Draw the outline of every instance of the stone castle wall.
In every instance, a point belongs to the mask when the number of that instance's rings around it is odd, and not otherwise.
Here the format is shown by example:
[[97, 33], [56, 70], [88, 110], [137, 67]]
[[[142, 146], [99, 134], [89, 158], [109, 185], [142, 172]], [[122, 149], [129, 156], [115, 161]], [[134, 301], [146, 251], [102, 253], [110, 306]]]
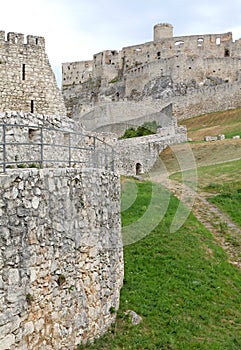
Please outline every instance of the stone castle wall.
[[53, 115], [66, 115], [66, 111], [62, 95], [57, 86], [56, 80], [50, 65], [45, 49], [45, 42], [44, 38], [31, 35], [27, 36], [26, 43], [23, 34], [15, 33], [8, 33], [5, 41], [5, 31], [0, 31], [0, 88], [1, 92], [0, 101], [0, 111], [15, 111], [31, 113], [37, 113]]
[[198, 116], [205, 113], [216, 112], [241, 107], [241, 95], [240, 82], [236, 82], [234, 83], [229, 83], [215, 86], [207, 88], [202, 88], [195, 90], [189, 92], [188, 96], [177, 96], [172, 99], [173, 103], [173, 113], [180, 119], [191, 118], [189, 117]]
[[[69, 63], [63, 64], [63, 76], [62, 89], [69, 116], [88, 120], [89, 114], [106, 104], [118, 101], [120, 110], [123, 110], [123, 103], [133, 101], [142, 106], [149, 105], [152, 98], [156, 113], [169, 103], [174, 103], [174, 113], [182, 118], [189, 117], [192, 110], [192, 116], [206, 112], [210, 112], [219, 108], [222, 96], [215, 96], [216, 92], [222, 93], [224, 90], [223, 101], [227, 98], [232, 100], [221, 103], [221, 107], [225, 109], [231, 105], [240, 106], [241, 102], [238, 103], [239, 87], [237, 83], [241, 81], [241, 39], [232, 41], [232, 33], [210, 34], [173, 37], [173, 27], [168, 24], [159, 24], [154, 27], [154, 40], [146, 43], [125, 47], [120, 52], [108, 50], [95, 54], [92, 61], [88, 61], [89, 77], [79, 69], [82, 63], [78, 65]], [[193, 108], [193, 95], [202, 95], [202, 101], [206, 96], [209, 101], [211, 90], [212, 102], [204, 103], [194, 103], [197, 107]], [[119, 124], [124, 121], [125, 115], [119, 117], [120, 113], [115, 116]], [[106, 125], [112, 124], [110, 121], [106, 121]], [[184, 106], [188, 106], [186, 114]], [[219, 89], [219, 85], [225, 88]], [[231, 88], [229, 94], [227, 88]]]
[[[31, 114], [15, 112], [2, 112], [0, 115], [0, 172], [3, 168], [3, 160], [7, 168], [27, 167], [79, 167], [83, 168], [88, 167], [94, 167], [113, 170], [114, 166], [112, 148], [99, 140], [94, 135], [86, 133], [78, 123], [71, 119], [66, 117], [52, 116], [37, 114]], [[3, 140], [5, 140], [6, 146], [4, 150]]]
[[181, 143], [187, 141], [187, 133], [185, 127], [176, 127], [172, 126], [174, 127], [163, 128], [160, 133], [142, 137], [119, 140], [114, 143], [113, 144], [116, 154], [118, 160], [117, 167], [118, 171], [123, 175], [129, 176], [138, 175], [141, 173], [148, 173], [152, 168], [159, 156], [162, 151], [169, 146], [175, 144]]
[[80, 170], [74, 169], [48, 169], [40, 170], [11, 171], [0, 175], [0, 345], [1, 350], [48, 350], [65, 349], [74, 350], [79, 343], [98, 336], [106, 331], [115, 318], [112, 309], [118, 309], [119, 301], [119, 294], [123, 278], [123, 264], [120, 219], [120, 198], [119, 177], [114, 173], [93, 169]]

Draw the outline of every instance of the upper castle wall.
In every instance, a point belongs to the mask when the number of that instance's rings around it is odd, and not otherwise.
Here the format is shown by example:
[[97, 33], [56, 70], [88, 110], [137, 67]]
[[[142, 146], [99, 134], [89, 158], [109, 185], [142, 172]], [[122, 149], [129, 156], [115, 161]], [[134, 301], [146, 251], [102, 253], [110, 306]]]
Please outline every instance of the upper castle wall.
[[[93, 61], [85, 61], [72, 63], [63, 63], [63, 78], [62, 85], [65, 87], [74, 83], [80, 84], [88, 79], [86, 72], [86, 62], [93, 67], [88, 69], [92, 72], [92, 77], [99, 78], [103, 81], [107, 82], [114, 79], [115, 77], [141, 65], [160, 60], [160, 59], [169, 58], [182, 54], [188, 57], [201, 57], [205, 58], [218, 57], [234, 57], [241, 53], [241, 46], [238, 41], [233, 44], [232, 37], [232, 33], [230, 32], [219, 34], [210, 34], [173, 37], [173, 26], [170, 24], [162, 23], [154, 26], [154, 40], [146, 43], [125, 47], [120, 51], [112, 50], [108, 50], [98, 53], [93, 56]], [[78, 71], [73, 69], [71, 65], [78, 67]], [[65, 73], [70, 70], [69, 74]]]
[[64, 105], [63, 98], [57, 86], [56, 80], [45, 51], [45, 40], [43, 37], [28, 35], [25, 42], [24, 34], [11, 32], [6, 35], [4, 31], [0, 31], [0, 88], [1, 92], [0, 101], [0, 111], [16, 111], [47, 114], [52, 115], [66, 115], [66, 110]]
[[89, 61], [74, 62], [66, 63], [62, 65], [62, 76], [64, 86], [69, 85], [81, 84], [93, 77], [93, 64], [92, 66], [93, 61], [91, 60], [87, 60]]

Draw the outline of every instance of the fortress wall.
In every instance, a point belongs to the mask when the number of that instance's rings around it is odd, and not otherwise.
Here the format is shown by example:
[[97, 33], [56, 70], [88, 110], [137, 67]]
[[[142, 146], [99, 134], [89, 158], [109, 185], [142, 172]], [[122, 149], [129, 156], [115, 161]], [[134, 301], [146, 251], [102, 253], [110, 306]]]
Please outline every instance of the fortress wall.
[[151, 169], [155, 163], [160, 153], [166, 148], [171, 145], [187, 141], [187, 135], [185, 127], [179, 127], [177, 128], [167, 128], [169, 129], [166, 135], [157, 134], [135, 138], [121, 140], [117, 141], [115, 146], [115, 151], [119, 160], [117, 166], [120, 174], [128, 176], [138, 175], [136, 172], [136, 168], [137, 164], [141, 164], [141, 172], [148, 173]]
[[114, 173], [92, 169], [82, 171], [75, 169], [36, 170], [12, 171], [0, 176], [0, 311], [0, 338], [1, 350], [66, 350], [75, 350], [78, 343], [99, 336], [107, 330], [115, 318], [110, 308], [118, 309], [120, 290], [123, 278], [123, 263], [120, 218], [120, 192], [119, 177]]
[[157, 61], [164, 58], [168, 58], [183, 54], [187, 56], [210, 57], [215, 56], [224, 57], [225, 50], [227, 47], [230, 51], [231, 56], [233, 48], [232, 41], [232, 33], [226, 33], [222, 34], [211, 34], [197, 35], [173, 37], [169, 38], [164, 38], [157, 41], [148, 42], [143, 44], [122, 48], [123, 55], [125, 56], [125, 64], [126, 71], [131, 68], [135, 68], [139, 64], [145, 64], [149, 62]]
[[126, 94], [130, 95], [133, 89], [142, 92], [145, 85], [150, 81], [162, 76], [171, 76], [175, 84], [176, 83], [190, 83], [193, 79], [198, 83], [202, 83], [206, 81], [207, 77], [214, 77], [232, 82], [236, 81], [239, 79], [241, 72], [241, 60], [238, 58], [225, 57], [221, 58], [209, 58], [203, 59], [199, 57], [188, 58], [185, 56], [180, 55], [180, 56], [167, 59], [163, 59], [131, 69], [126, 76]]
[[104, 125], [99, 127], [95, 129], [96, 132], [113, 133], [119, 137], [123, 136], [127, 129], [132, 127], [136, 128], [142, 125], [146, 122], [156, 121], [157, 125], [160, 129], [159, 134], [165, 136], [170, 133], [172, 127], [176, 126], [176, 118], [173, 118], [172, 113], [172, 105], [168, 105], [168, 106], [164, 108], [160, 111], [155, 113], [148, 114], [141, 117], [122, 122]]
[[67, 63], [63, 63], [62, 66], [62, 87], [66, 87], [69, 85], [77, 85], [83, 83], [92, 77], [93, 63], [94, 62], [90, 60], [88, 61], [75, 62]]
[[[65, 148], [45, 146], [42, 150], [42, 155], [44, 160], [64, 160], [66, 163], [48, 163], [43, 165], [50, 167], [68, 166], [69, 161], [68, 141], [69, 143], [69, 132], [77, 132], [81, 133], [83, 130], [72, 120], [66, 117], [31, 114], [15, 112], [2, 112], [0, 115], [0, 124], [5, 124], [5, 143], [13, 143], [7, 145], [5, 151], [5, 161], [14, 163], [17, 161], [24, 166], [28, 167], [28, 163], [24, 162], [29, 161], [32, 166], [40, 167], [41, 151], [40, 142], [41, 144], [41, 138], [44, 144], [54, 145], [65, 145]], [[79, 146], [85, 143], [85, 138], [80, 135], [75, 135], [75, 137], [71, 137], [72, 141], [72, 146]], [[72, 160], [79, 160], [83, 158], [79, 150], [79, 154], [72, 153]], [[0, 142], [3, 142], [4, 137], [3, 128], [1, 125], [0, 130]], [[1, 146], [0, 153], [0, 164], [3, 160], [3, 149]], [[18, 143], [29, 143], [29, 145], [21, 145]], [[16, 167], [16, 163], [15, 165], [10, 165], [10, 167]], [[82, 146], [86, 148], [86, 143]], [[1, 164], [0, 171], [2, 166]]]
[[40, 113], [52, 115], [66, 115], [66, 110], [64, 104], [62, 95], [59, 90], [45, 50], [45, 43], [44, 38], [35, 36], [27, 36], [27, 42], [25, 43], [23, 34], [15, 33], [8, 33], [6, 41], [5, 38], [5, 32], [2, 31], [0, 37], [0, 88], [1, 92], [0, 99], [0, 111], [8, 111], [12, 110], [24, 112]]
[[232, 84], [226, 84], [218, 85], [214, 87], [206, 88], [202, 88], [198, 90], [193, 89], [189, 91], [188, 95], [182, 96], [177, 96], [172, 98], [173, 106], [173, 114], [180, 119], [184, 119], [203, 114], [213, 112], [230, 109], [231, 108], [236, 108], [241, 106], [241, 94], [240, 81]]
[[[167, 110], [163, 110], [170, 104], [168, 102], [166, 103], [158, 101], [150, 101], [128, 102], [124, 101], [120, 102], [106, 103], [102, 105], [96, 106], [94, 110], [86, 114], [81, 118], [79, 118], [79, 122], [88, 130], [97, 130], [101, 127], [105, 125], [116, 124], [121, 123], [128, 124], [132, 124], [132, 121], [138, 120], [138, 123], [141, 122], [156, 120], [162, 126], [162, 120], [164, 115], [170, 116], [171, 111]], [[169, 121], [171, 121], [171, 117]]]

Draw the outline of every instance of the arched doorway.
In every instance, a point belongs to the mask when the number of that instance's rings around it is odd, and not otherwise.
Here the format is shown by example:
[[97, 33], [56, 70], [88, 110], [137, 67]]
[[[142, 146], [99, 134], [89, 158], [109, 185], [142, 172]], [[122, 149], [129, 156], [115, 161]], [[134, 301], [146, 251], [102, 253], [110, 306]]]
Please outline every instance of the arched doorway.
[[136, 175], [139, 175], [143, 173], [142, 164], [140, 163], [136, 163]]

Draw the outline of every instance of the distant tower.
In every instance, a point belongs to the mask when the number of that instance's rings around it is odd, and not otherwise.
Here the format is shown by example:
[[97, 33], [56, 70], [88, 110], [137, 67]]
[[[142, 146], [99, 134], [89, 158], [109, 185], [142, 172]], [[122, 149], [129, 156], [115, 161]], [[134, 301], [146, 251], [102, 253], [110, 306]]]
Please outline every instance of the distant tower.
[[158, 41], [162, 39], [173, 37], [173, 26], [171, 24], [165, 23], [159, 23], [161, 24], [156, 24], [154, 27], [154, 41]]

